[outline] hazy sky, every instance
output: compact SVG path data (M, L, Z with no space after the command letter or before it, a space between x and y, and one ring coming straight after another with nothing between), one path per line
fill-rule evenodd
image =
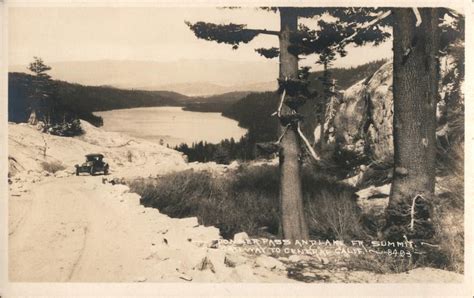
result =
M265 28L278 30L279 26L278 15L273 13L248 8L232 10L211 8L87 8L11 8L9 12L9 34L10 64L24 64L30 61L32 56L40 56L49 62L62 61L112 59L147 60L164 61L180 59L220 59L252 61L263 59L254 52L254 48L266 46L278 46L277 37L260 35L251 43L241 46L238 51L233 51L230 46L197 39L184 23L185 20L224 23L230 22L247 23L249 28ZM369 55L366 49L358 49L348 58L358 65L362 61L389 56L391 46L389 42L385 45L371 50Z
M48 7L18 8L9 9L9 65L25 65L32 60L32 56L40 56L47 62L70 61L88 61L108 59L117 60L136 60L171 61L183 59L221 59L237 61L261 61L266 59L256 54L254 48L278 46L277 37L261 35L248 44L244 44L236 51L232 50L230 45L220 44L197 39L184 23L185 19L192 22L201 21L224 23L232 22L248 24L249 28L279 29L278 15L250 8L232 10L212 8L108 8L86 7L62 8ZM350 48L348 56L336 62L336 66L358 65L373 60L391 56L391 41L377 47ZM315 59L305 59L302 64L313 64Z

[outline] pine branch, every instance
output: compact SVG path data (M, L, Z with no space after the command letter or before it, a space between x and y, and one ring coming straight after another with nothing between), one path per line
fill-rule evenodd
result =
M392 12L391 10L387 10L387 11L379 13L372 21L368 22L365 24L356 29L356 30L352 35L348 37L343 39L338 47L347 45L347 44L351 42L364 30L376 24L389 16Z
M279 48L273 47L269 48L259 48L255 49L256 52L262 56L263 56L268 59L270 59L278 57L280 53Z
M234 23L217 25L217 24L202 22L198 22L193 24L186 21L186 25L193 31L196 37L206 40L211 41L215 41L219 43L231 44L233 49L237 49L240 43L247 43L254 39L257 35L261 34L274 35L279 36L279 32L271 30L263 29L247 29L246 25L240 24L232 24Z

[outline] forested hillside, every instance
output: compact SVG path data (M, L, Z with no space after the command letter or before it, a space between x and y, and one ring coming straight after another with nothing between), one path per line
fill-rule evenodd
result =
M251 111L256 106L262 105L256 102L260 96L267 97L270 92L231 92L219 95L207 97L197 97L193 102L186 105L185 110L205 112L221 112L223 115L234 119L240 121L240 117L246 118L244 109ZM331 74L336 81L336 88L339 90L344 90L358 81L368 77L376 71L387 60L378 60L355 67L347 68L335 68L330 70ZM318 71L309 73L310 89L317 92L322 93L322 84L319 78L323 76L323 71ZM242 103L238 103L239 100L243 101L243 98L248 95L254 99L246 99L247 108L244 108ZM240 126L248 128L248 122L244 119ZM276 106L276 104L271 106L272 114ZM239 116L242 112L241 117Z
M60 108L94 124L99 126L103 123L101 118L91 114L96 111L142 107L165 106L184 106L184 110L204 112L221 112L224 116L237 120L240 126L249 129L249 137L255 141L267 141L275 138L278 122L270 116L276 109L278 100L272 92L257 93L253 92L232 92L206 97L189 97L172 91L156 91L128 90L102 86L85 86L62 81L54 80L54 99ZM9 121L16 122L24 122L29 118L31 100L30 96L33 92L34 87L33 76L25 73L14 72L9 74ZM344 89L361 79L370 75L383 64L383 61L376 61L353 68L334 68L332 73L337 82L338 89ZM311 90L322 91L322 86L318 78L323 74L320 72L310 73ZM312 112L307 113L308 121L314 121ZM261 117L253 117L256 110ZM311 111L311 102L306 110Z
M54 87L54 92L53 96L56 103L63 109L75 114L80 118L88 121L96 125L101 125L102 121L100 117L94 116L92 112L97 111L141 107L164 106L182 106L190 98L184 95L178 93L166 91L147 91L118 89L110 87L85 86L56 80L53 81ZM35 87L32 76L25 73L9 73L9 121L16 122L24 122L28 119L31 96Z
M237 120L240 126L248 129L252 140L259 142L271 141L277 139L278 121L276 118L271 116L277 109L279 101L279 97L273 92L266 92L264 93L251 93L225 110L222 114L227 117ZM332 75L336 81L336 90L341 91L361 80L371 76L387 61L383 60L379 60L351 68L336 68L331 71ZM305 125L308 131L314 129L316 115L314 106L318 99L317 97L303 105L302 112L305 117ZM310 89L320 94L322 93L322 85L319 79L322 75L322 71L310 73L309 77L310 83Z
M184 110L190 111L207 112L218 112L220 113L226 110L235 103L242 99L244 97L251 93L250 91L237 91L204 97L197 97L193 98L192 102L187 102Z
M222 115L238 121L240 126L249 130L245 139L237 142L235 146L229 147L233 140L225 140L218 144L199 143L188 146L184 144L175 148L186 154L190 160L203 162L213 160L219 162L226 161L227 163L234 159L253 159L258 156L254 153L264 153L252 150L256 143L275 141L278 137L279 120L273 114L277 109L280 98L275 92L250 93L239 100L233 102L231 94L235 95L240 93L236 92L229 94L224 94L215 98L221 100L224 96L229 99L218 102L214 102L206 100L192 105L187 105L185 109L193 111L214 112L222 112ZM341 91L361 80L369 78L387 61L379 60L351 68L336 68L330 71L336 80L336 90ZM313 131L317 124L316 104L318 100L317 96L302 107L301 111L305 118L302 129L311 140L313 139ZM322 75L322 71L309 73L310 88L313 92L322 93L322 84L319 79Z

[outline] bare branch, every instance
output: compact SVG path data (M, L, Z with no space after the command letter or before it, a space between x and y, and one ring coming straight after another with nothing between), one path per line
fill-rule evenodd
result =
M416 27L419 27L421 25L422 21L422 19L419 11L417 7L413 7L412 9L415 15L416 19Z
M286 93L286 89L284 89L282 94L281 99L277 112L277 116L279 117L281 116L281 112L283 107L284 100Z
M410 215L411 217L410 226L409 226L411 231L415 230L414 229L415 213L415 208L416 200L419 198L423 199L423 197L419 194L413 198L412 203Z
M281 117L281 112L283 107L284 101L284 99L286 95L286 89L283 89L283 91L279 105L279 106L276 112L273 113L272 116L277 115L279 117ZM287 79L287 77L285 77L285 82Z
M259 34L263 34L279 36L280 34L280 32L278 31L263 29L246 29L252 31L253 31Z
M461 17L461 15L459 13L452 9L448 8L446 8L446 13L452 17L456 19L462 18Z
M290 125L289 123L286 127L285 125L285 128L282 134L278 139L277 142L274 143L279 144L288 130L290 126Z
M420 244L422 245L426 245L432 247L439 247L439 245L437 245L421 241Z
M320 159L320 158L316 153L310 144L310 143L307 138L306 138L301 130L300 125L300 124L298 121L297 131L299 135L304 142L308 150L313 158L317 161L321 160Z

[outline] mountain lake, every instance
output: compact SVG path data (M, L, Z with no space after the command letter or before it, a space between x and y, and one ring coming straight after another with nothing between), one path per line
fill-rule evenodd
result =
M237 141L248 131L238 126L238 122L234 120L224 117L219 113L197 112L185 111L180 107L166 107L151 107L113 110L93 113L103 118L104 124L102 128L107 131L123 133L135 137L145 139L173 147L182 143L190 145L194 142L204 141L210 143L219 143L221 140L233 138Z

